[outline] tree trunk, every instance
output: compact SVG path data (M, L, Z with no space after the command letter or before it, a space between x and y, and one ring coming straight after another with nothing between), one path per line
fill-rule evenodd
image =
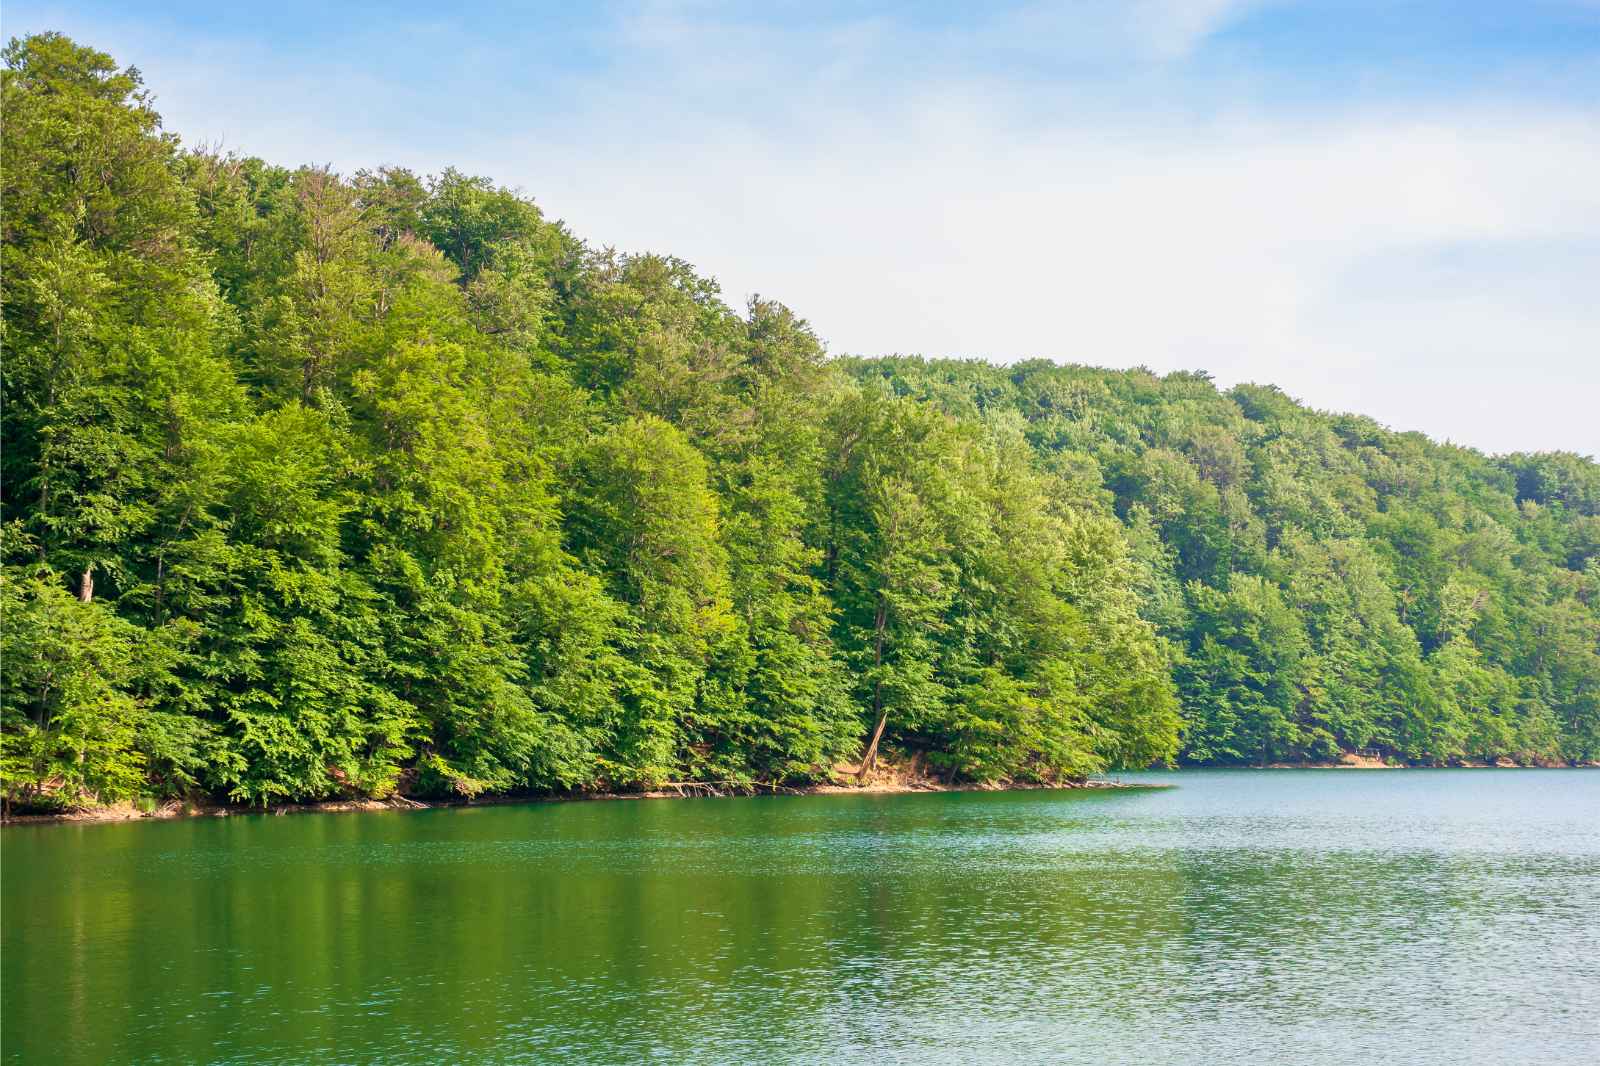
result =
M89 564L84 570L80 580L78 595L79 602L88 603L92 600L94 589L94 583L92 575L93 564Z
M875 766L876 758L880 740L886 726L887 710L881 712L875 728L868 745L863 755L860 767L856 775L858 784L864 783L867 776Z
M875 765L877 751L881 737L886 725L887 709L883 708L881 697L882 682L881 677L875 682L873 710L879 714L877 723L868 745L865 750L856 776L858 784L863 783ZM887 618L887 601L880 593L875 618L875 634L874 663L875 671L881 667Z

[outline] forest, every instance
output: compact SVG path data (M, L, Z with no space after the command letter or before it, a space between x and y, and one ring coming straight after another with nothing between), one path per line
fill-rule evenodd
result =
M1220 389L1205 373L832 355L798 314L767 297L732 306L712 280L678 258L592 247L520 192L446 167L430 177L387 166L347 174L189 147L165 130L137 70L55 33L10 41L3 76L3 389L0 775L8 803L44 808L201 797L253 806L331 798L627 791L686 781L750 788L818 782L912 759L952 782L1066 781L1121 767L1326 761L1354 751L1408 765L1600 762L1600 464L1569 452L1494 456L1303 405L1268 384Z

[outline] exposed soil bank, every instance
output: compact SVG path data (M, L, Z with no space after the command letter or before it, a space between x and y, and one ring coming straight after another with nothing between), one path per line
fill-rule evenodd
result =
M802 786L764 785L744 786L721 782L681 782L648 790L614 792L518 793L475 797L439 797L423 801L397 796L384 799L352 798L261 807L172 800L148 810L130 803L56 811L15 813L0 817L0 824L92 823L269 813L274 815L406 810L527 803L606 801L726 797L771 794L796 795L873 794L936 792L1107 789L1137 790L1172 787L1164 784L1126 783L1113 777L1051 783L1025 782L953 783L898 766L883 764L865 784L856 784L851 774L838 770L834 781ZM1600 763L1573 764L1556 762L1525 764L1503 759L1493 763L1462 761L1436 767L1389 762L1380 757L1347 753L1338 761L1279 762L1256 768L1278 770L1313 769L1554 768L1600 768Z
M1595 763L1571 763L1554 760L1521 762L1502 757L1492 762L1468 760L1457 760L1440 764L1415 764L1392 761L1380 756L1346 753L1337 761L1307 761L1269 763L1259 768L1272 769L1402 769L1527 768L1555 769L1562 768L1588 768L1600 765Z
M738 786L720 782L684 782L649 790L620 792L503 794L469 799L462 797L431 798L425 802L403 797L380 799L344 799L259 807L212 803L169 801L148 811L130 803L58 811L11 814L3 819L4 824L111 822L270 813L276 815L422 809L526 803L726 797L760 795L884 794L926 792L1117 789L1133 790L1166 787L1152 784L1126 784L1114 779L1090 779L1049 784L1028 782L956 783L901 772L898 768L885 767L864 784L839 781L802 786Z

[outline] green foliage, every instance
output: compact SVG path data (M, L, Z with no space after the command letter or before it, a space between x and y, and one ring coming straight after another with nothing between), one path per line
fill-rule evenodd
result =
M724 702L708 690L708 670L720 647L733 633L724 551L719 537L717 501L708 486L705 460L677 428L652 417L626 419L593 440L575 460L575 493L568 520L575 552L588 568L606 575L610 593L628 609L620 636L623 656L632 668L625 677L622 720L615 723L612 748L607 757L608 776L628 783L661 781L692 760L688 750L697 733L714 731Z
M118 617L102 603L82 603L65 591L53 573L8 567L0 586L0 609L6 621L0 635L0 658L5 664L0 690L3 732L0 736L0 769L12 797L50 806L126 800L142 793L153 780L176 792L185 790L207 758L205 748L213 733L204 721L166 710L150 695L168 681L169 649L153 644L148 633Z
M1201 375L1111 371L1037 363L1002 369L981 364L891 359L848 364L853 376L929 402L959 417L1019 415L1040 470L1102 471L1131 553L1127 584L1138 596L1137 610L1167 641L1182 704L1185 761L1210 763L1332 759L1358 750L1421 764L1505 759L1539 763L1595 760L1600 643L1600 548L1595 531L1595 462L1568 454L1491 458L1351 417L1309 412L1274 388L1249 385L1221 394Z
M2 773L10 799L46 807L200 793L253 803L335 796L821 781L888 748L954 778L1059 780L1117 766L1334 757L1358 749L1415 762L1600 760L1600 467L1568 454L1489 458L1355 418L1312 413L1269 386L1219 392L1205 375L907 359L831 360L804 320L770 299L729 308L715 283L677 258L590 250L523 195L450 169L431 179L390 167L344 175L182 148L163 131L137 73L58 34L11 42L3 76L3 553Z

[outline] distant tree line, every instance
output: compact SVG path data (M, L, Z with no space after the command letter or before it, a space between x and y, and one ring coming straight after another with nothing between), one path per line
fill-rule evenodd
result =
M184 148L162 128L137 72L55 33L10 42L3 79L3 629L1 774L13 802L62 804L201 794L254 803L337 796L633 788L686 779L748 785L816 781L892 752L960 780L1055 780L1160 762L1257 763L1371 750L1410 762L1600 760L1600 466L1568 453L1490 458L1353 417L1313 413L1268 386L1218 391L1204 375L903 359L831 359L802 319L768 299L733 308L683 261L589 247L519 194L450 169L428 179L391 167L345 175Z

